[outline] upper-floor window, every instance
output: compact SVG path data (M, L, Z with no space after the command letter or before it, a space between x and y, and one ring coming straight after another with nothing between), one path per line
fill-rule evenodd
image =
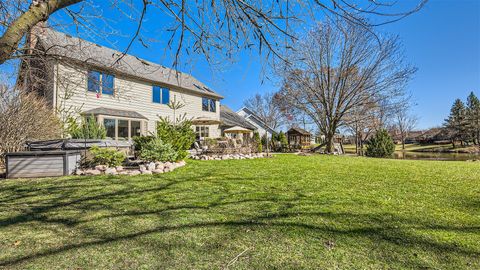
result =
M114 95L114 86L115 76L111 74L101 72L92 70L88 72L88 91L98 93L110 95Z
M154 103L165 104L169 104L170 91L168 88L157 86L153 86L152 89L152 100Z
M216 112L216 101L213 99L203 97L202 100L202 109L203 111Z

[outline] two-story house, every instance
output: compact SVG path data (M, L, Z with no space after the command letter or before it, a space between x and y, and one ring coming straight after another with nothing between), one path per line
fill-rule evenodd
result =
M69 118L77 118L81 115L94 115L97 121L106 127L107 137L118 140L128 140L134 136L155 133L156 123L160 117L176 118L183 115L192 120L199 137L220 137L220 101L223 97L192 76L106 47L47 28L37 27L29 37L31 46L43 60L28 62L32 66L37 66L42 72L45 82L35 90L45 97L64 122ZM172 110L172 102L181 105ZM28 76L24 76L24 80L28 80Z

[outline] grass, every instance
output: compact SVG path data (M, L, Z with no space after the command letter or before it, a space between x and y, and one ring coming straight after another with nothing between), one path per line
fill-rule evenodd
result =
M382 160L342 156L307 156L279 155L272 159L213 161L192 161L186 166L171 173L153 176L121 177L71 177L50 179L0 180L0 268L13 269L292 269L480 269L480 165L475 163L395 160Z

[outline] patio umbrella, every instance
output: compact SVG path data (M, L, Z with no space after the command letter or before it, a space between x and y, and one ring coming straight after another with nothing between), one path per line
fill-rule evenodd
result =
M195 125L212 125L219 124L222 123L218 120L206 117L197 117L190 122Z
M253 131L239 126L235 126L224 130L224 133L250 133Z

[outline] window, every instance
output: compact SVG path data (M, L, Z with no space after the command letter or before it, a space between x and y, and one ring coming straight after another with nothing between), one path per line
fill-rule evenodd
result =
M209 127L207 126L196 126L196 132L197 138L208 138L209 136Z
M205 111L209 111L209 99L207 98L202 98L202 110Z
M129 121L127 120L118 120L118 139L121 140L125 140L129 138Z
M165 104L169 104L170 91L169 88L162 87L158 86L153 86L152 89L152 100L154 103Z
M138 121L133 121L132 119L131 124L131 137L140 136L141 136L141 123Z
M102 94L114 95L114 75L106 74L102 74Z
M216 104L215 100L211 99L210 100L210 112L216 112Z
M99 93L100 93L100 73L96 71L89 71L88 74L88 91Z
M204 98L206 97L202 98L202 109L203 111L216 112L216 101L214 99Z
M98 71L89 71L88 74L88 91L92 92L105 94L109 95L113 95L114 93L114 82L115 76L111 74L103 73L102 73Z
M128 140L135 136L142 136L142 130L141 132L142 125L141 121L132 120L126 119L108 118L104 118L103 123L106 130L106 137L110 139L119 140ZM143 128L146 128L146 122L143 123Z
M105 118L104 121L104 126L106 130L106 137L111 139L115 139L116 137L115 127L116 123L115 119L109 119Z

